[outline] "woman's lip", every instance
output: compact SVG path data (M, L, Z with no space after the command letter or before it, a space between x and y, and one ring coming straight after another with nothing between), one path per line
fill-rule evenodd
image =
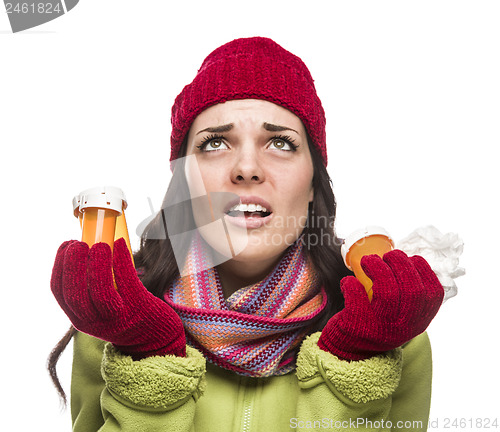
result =
M272 219L273 215L272 212L269 216L261 217L245 216L243 212L241 212L241 215L235 217L227 215L223 218L228 222L238 227L252 229L259 228L263 226L268 223Z

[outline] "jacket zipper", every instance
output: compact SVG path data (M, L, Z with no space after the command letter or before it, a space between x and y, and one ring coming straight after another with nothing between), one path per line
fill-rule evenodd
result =
M243 432L251 432L252 428L252 419L253 409L256 402L256 399L260 400L260 396L262 389L263 384L262 379L251 379L254 382L250 382L250 378L246 378L241 382L245 386L245 390L243 404L243 410L241 430Z
M244 405L243 419L242 426L242 432L250 432L251 421L252 407L252 403L250 399L251 398L245 398Z

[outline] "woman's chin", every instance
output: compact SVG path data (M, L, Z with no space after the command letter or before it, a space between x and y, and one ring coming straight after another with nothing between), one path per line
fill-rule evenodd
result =
M204 226L198 229L204 239L212 249L222 256L219 260L220 264L225 257L228 260L234 259L235 261L256 262L266 261L280 255L291 245L296 241L299 236L302 229L298 230L293 229L288 231L265 225L256 229L249 229L231 224L225 224L225 228L210 226Z
M268 232L260 232L254 231L247 234L245 241L246 245L237 252L233 257L234 260L240 262L262 262L282 255L285 250L292 244L293 244L297 237L293 234L288 235L289 241L286 241L286 237L280 233L275 233L272 235ZM241 238L236 242L242 245L243 243L243 239Z

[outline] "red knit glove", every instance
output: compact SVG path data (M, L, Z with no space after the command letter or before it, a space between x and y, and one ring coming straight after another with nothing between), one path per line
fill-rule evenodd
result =
M408 257L405 253L399 250L394 250L385 254L383 259L376 255L362 257L361 265L366 274L373 282L373 297L371 303L362 284L352 276L344 277L341 282L341 287L345 300L345 308L332 317L323 330L318 343L320 348L331 353L344 360L362 360L398 347L425 331L441 306L444 294L444 289L425 259L419 256Z
M58 302L77 330L110 342L123 353L130 355L136 360L150 356L172 354L178 356L186 356L186 343L184 330L180 318L166 303L149 292L140 281L133 266L125 241L121 238L115 242L113 257L110 248L106 243L95 244L91 249L83 242L71 241L63 243L57 253L51 279L51 289ZM114 288L112 266L118 290Z

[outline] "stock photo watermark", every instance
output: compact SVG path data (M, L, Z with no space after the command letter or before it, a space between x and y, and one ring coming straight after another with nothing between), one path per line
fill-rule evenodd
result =
M430 430L434 429L445 430L496 430L500 429L500 423L497 417L454 417L430 418L426 424L421 420L400 420L394 421L382 419L380 420L372 420L360 417L359 418L344 420L336 420L329 418L324 418L316 420L304 420L296 418L290 418L290 429L307 430L315 429L346 430L366 429L375 430Z
M4 0L5 10L8 16L11 28L13 33L20 32L44 24L57 18L67 13L78 4L79 0L48 0L28 1Z
M333 218L328 216L315 214L312 209L304 209L304 214L292 215L280 213L278 204L268 202L263 197L251 196L242 197L235 193L219 191L207 191L204 180L194 154L174 161L172 184L159 211L155 212L150 201L151 215L139 224L136 231L139 237L146 237L151 240L163 240L169 238L181 276L188 276L189 268L184 269L186 253L193 241L202 238L206 252L205 269L216 266L234 258L249 246L256 249L268 247L288 247L298 241L306 248L321 246L340 246L340 240L334 235ZM273 209L276 204L279 209Z
M290 428L302 430L315 429L346 430L366 429L375 430L397 430L420 429L424 430L424 422L419 420L409 420L405 421L401 420L394 422L385 419L377 420L372 420L360 417L360 418L341 420L337 420L329 418L324 418L317 420L300 420L296 418L290 418Z

